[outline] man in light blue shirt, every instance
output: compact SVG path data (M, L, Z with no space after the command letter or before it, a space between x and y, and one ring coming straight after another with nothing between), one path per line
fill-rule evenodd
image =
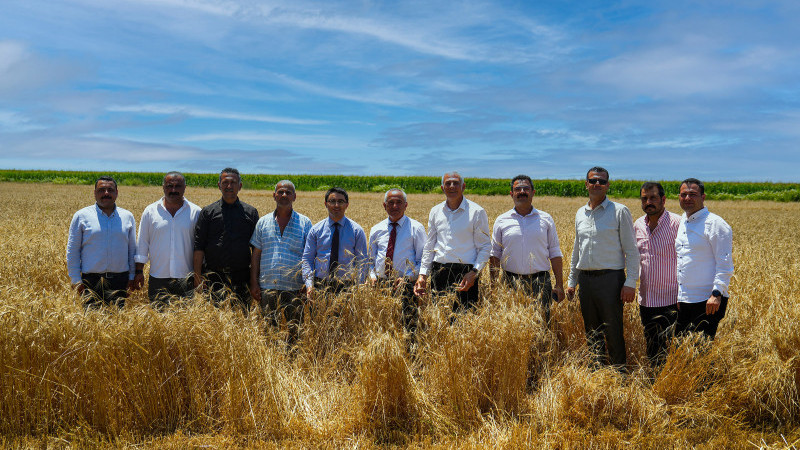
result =
M117 182L112 178L104 175L96 181L94 191L96 203L80 210L74 214L70 226L66 253L68 273L73 286L82 297L87 307L94 307L103 304L114 304L122 308L127 297L127 290L139 288L134 285L135 267L134 258L136 251L136 228L134 216L127 210L116 207L115 201L118 195Z
M276 203L275 211L260 218L250 241L253 248L251 264L250 289L253 299L259 303L262 313L268 317L274 326L278 325L280 316L285 317L289 334L289 344L294 343L298 336L299 327L303 321L303 304L300 298L303 285L301 263L307 236L312 226L309 218L293 210L293 204L296 199L295 186L290 180L282 180L276 184L273 196Z
M303 276L309 300L313 300L316 289L326 289L335 294L352 284L365 282L367 268L367 241L362 226L344 216L349 203L349 197L344 189L335 187L328 190L325 195L325 203L329 217L315 224L309 233L304 250L302 264Z

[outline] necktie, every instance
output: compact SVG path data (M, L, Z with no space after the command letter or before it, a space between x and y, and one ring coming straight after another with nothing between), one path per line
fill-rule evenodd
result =
M332 236L331 245L331 254L330 252L328 275L331 278L335 276L339 265L338 259L339 255L339 228L340 224L336 222L333 223L334 228Z
M396 240L397 230L397 222L390 222L392 229L390 233L389 241L387 247L385 261L385 274L387 278L391 276L392 269L393 263L393 258Z

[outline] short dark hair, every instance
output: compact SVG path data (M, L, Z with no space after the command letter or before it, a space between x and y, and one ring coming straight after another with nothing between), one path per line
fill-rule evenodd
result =
M347 193L343 188L337 187L333 187L329 189L328 190L325 195L325 200L327 203L330 194L335 193L341 194L345 197L345 201L349 204L349 197Z
M219 181L220 183L224 174L235 174L241 183L241 176L238 170L234 168L233 168L228 167L223 169L220 173L219 177Z
M100 181L109 181L113 183L114 185L115 190L119 188L116 181L113 177L109 176L100 176L96 181L93 188L97 189L97 186Z
M699 186L700 194L704 194L704 186L703 182L695 178L687 178L681 182L681 186L685 184L687 185L692 184Z
M167 178L174 176L178 176L179 177L183 180L185 185L186 181L185 176L181 173L177 171L170 171L164 175L162 182L162 185L166 183Z
M665 195L665 191L662 185L658 182L645 182L642 186L640 190L640 194L642 190L643 191L648 191L654 188L657 188L660 197L664 197Z
M511 181L511 187L513 191L514 182L521 180L526 180L529 184L531 188L532 189L533 189L533 185L532 180L529 176L522 174L515 176Z
M593 172L598 173L605 173L607 181L609 179L610 179L609 173L605 168L598 166L596 166L589 169L586 174L586 178L588 181L589 177L589 173Z

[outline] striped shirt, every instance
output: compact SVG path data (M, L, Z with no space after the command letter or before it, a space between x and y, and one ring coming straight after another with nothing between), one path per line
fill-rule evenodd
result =
M282 234L273 212L264 216L258 220L250 242L254 247L261 250L259 284L262 289L287 290L295 291L302 289L303 283L301 265L303 252L308 234L312 226L310 219L292 210L292 215Z
M675 242L681 217L678 215L665 210L658 220L655 229L651 232L649 225L649 217L645 215L636 220L634 224L635 237L640 256L640 268L639 305L647 307L661 307L677 304L678 284L676 276L677 255L675 249Z

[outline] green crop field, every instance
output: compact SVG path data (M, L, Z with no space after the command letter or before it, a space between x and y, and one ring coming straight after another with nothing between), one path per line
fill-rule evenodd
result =
M281 179L291 179L299 191L312 191L325 190L334 185L354 192L383 192L392 187L400 187L409 193L429 193L438 191L440 184L439 177L415 176L379 176L243 174L242 181L246 189L271 189ZM100 175L112 175L121 185L136 186L152 186L161 184L163 173L141 172L43 171L0 170L0 181L63 184L92 184ZM784 202L800 202L800 183L736 182L713 182L705 182L707 198L718 200L768 200ZM533 181L538 195L569 197L583 196L585 192L583 180L565 180L543 179ZM506 195L509 191L509 179L467 178L467 193L485 195ZM612 180L609 195L618 198L636 198L639 194L639 189L644 180ZM216 185L218 175L214 173L186 173L187 185L198 187L212 187ZM664 186L669 198L676 198L680 181L659 180Z

